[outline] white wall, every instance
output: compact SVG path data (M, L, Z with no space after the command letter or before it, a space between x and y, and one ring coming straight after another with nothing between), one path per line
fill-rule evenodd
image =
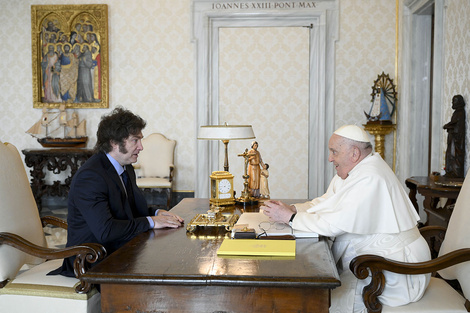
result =
M194 190L195 146L194 120L195 110L194 46L190 41L190 0L140 0L130 1L120 0L106 1L100 0L93 3L107 3L109 8L109 109L81 109L78 114L87 119L87 129L89 136L89 147L93 146L96 140L95 132L100 116L120 104L142 116L148 123L145 133L160 132L177 141L176 154L176 190ZM362 124L366 122L363 112L369 108L371 88L373 82L382 71L395 78L395 0L338 0L340 9L340 35L336 46L335 127L350 123ZM25 132L41 115L40 109L32 109L32 71L30 9L31 4L85 4L90 2L81 0L65 1L0 0L2 26L0 52L0 140L14 143L19 149L40 148L39 144ZM450 100L453 94L462 93L468 104L470 92L469 63L470 43L469 34L470 6L467 0L448 1L447 33L446 74L446 97L450 102L443 104L445 122L451 117ZM386 158L390 165L393 137L387 136ZM296 188L287 181L282 188ZM302 143L293 142L295 150ZM249 39L257 42L256 35Z
M93 147L96 141L96 130L101 115L120 105L125 107L142 116L148 123L143 135L155 132L160 132L177 141L175 161L177 168L175 183L177 190L193 190L194 152L194 134L193 119L194 89L193 46L190 40L190 0L175 1L169 0L145 0L133 1L115 0L113 1L96 1L92 3L107 3L109 11L109 109L80 109L79 115L87 119L88 147ZM0 16L3 21L0 52L5 56L0 59L0 102L2 113L0 117L0 140L13 143L20 149L41 147L36 141L24 132L41 116L41 110L32 108L31 4L86 4L90 1L30 1L0 0Z

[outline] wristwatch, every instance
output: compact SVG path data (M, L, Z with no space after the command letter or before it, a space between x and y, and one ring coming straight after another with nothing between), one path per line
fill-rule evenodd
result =
M288 223L290 227L291 225L292 227L293 220L296 215L296 213L293 213Z

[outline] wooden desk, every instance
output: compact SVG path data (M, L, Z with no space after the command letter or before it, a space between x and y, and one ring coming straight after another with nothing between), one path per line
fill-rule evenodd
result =
M225 232L218 231L202 232L192 235L186 232L186 227L177 229L154 230L139 235L86 273L83 277L86 281L101 285L101 296L102 312L241 312L245 313L280 312L328 312L330 295L330 290L339 286L340 281L330 250L325 239L298 239L296 243L296 258L252 257L217 257L217 251L224 238ZM209 208L209 199L186 198L171 210L184 218L187 224L197 213L206 213ZM239 214L243 208L232 207L231 211ZM245 211L256 211L258 208L244 208Z
M25 156L25 164L32 168L30 172L31 176L31 186L39 211L41 210L42 206L41 200L43 195L58 196L67 196L72 178L80 166L93 154L93 150L76 148L53 148L51 149L26 149L22 151ZM45 184L46 171L58 174L65 171L70 167L70 173L64 182L58 181L54 181L52 185Z
M417 202L416 195L418 193L425 197L423 202L424 210L428 216L425 225L434 225L447 227L452 211L452 207L448 205L454 204L460 191L461 187L452 186L454 182L463 182L463 179L450 179L442 177L437 178L437 180L432 179L428 176L417 176L406 179L405 184L410 190L409 196L418 213L419 213L419 206ZM448 198L449 200L444 208L436 208L440 197L444 198Z

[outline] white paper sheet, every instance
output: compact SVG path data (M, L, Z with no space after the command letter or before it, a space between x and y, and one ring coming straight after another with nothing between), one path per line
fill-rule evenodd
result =
M257 236L266 232L267 236L286 235L293 235L297 238L314 238L320 236L316 233L312 232L305 232L293 230L288 224L282 223L275 223L269 220L268 216L261 212L244 212L240 217L233 229L232 232L234 232L245 227L254 229Z

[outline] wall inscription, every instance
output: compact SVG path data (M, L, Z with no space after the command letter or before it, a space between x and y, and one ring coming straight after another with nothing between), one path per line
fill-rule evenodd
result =
M249 9L253 10L280 9L305 9L316 8L316 2L301 2L287 1L285 2L228 2L224 3L216 2L212 3L212 9L215 10L249 10Z

